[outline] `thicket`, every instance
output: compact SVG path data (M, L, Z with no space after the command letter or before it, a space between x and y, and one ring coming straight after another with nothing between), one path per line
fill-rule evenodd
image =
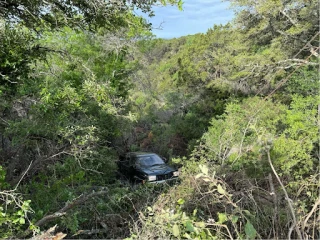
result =
M157 200L139 220L142 226L134 229L132 237L145 238L230 239L234 238L289 239L315 239L319 237L319 105L319 24L315 19L319 17L318 3L314 1L307 2L299 1L233 1L237 14L234 22L223 26L215 26L206 33L169 40L158 40L141 44L149 65L139 72L140 76L135 82L143 95L135 92L133 96L138 110L143 106L140 117L146 123L156 120L156 124L144 125L153 133L153 141L149 144L150 149L165 150L173 158L173 162L182 166L182 182ZM180 146L189 146L189 156L181 157Z
M283 238L316 239L320 237L319 132L319 5L317 1L256 1L238 0L231 2L237 14L233 22L223 26L215 26L206 33L167 40L153 38L146 22L131 11L134 6L152 14L149 3L132 0L131 5L118 0L109 4L99 1L37 1L34 5L19 0L0 3L0 202L0 238L40 236L51 237L58 231L57 238L185 238L189 239L264 238ZM131 186L118 175L116 162L120 153L137 150L153 151L168 158L171 164L181 168L181 182L174 186ZM177 3L181 8L181 1L162 1L162 3Z

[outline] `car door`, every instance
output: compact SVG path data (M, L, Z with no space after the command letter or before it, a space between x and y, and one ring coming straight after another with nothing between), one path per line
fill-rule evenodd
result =
M136 164L137 158L135 154L130 154L130 156L128 160L129 162L128 168L128 172L130 176L130 177L134 177L137 173Z
M121 162L121 170L124 175L129 175L130 171L130 154L127 154L123 160Z

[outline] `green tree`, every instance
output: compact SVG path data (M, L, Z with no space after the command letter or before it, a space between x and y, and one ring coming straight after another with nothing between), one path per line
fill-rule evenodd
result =
M129 19L125 18L128 12L135 7L140 9L145 12L152 14L151 7L157 1L127 1L123 0L109 1L104 1L94 0L89 2L84 0L77 1L49 0L50 1L39 0L30 2L22 0L9 0L1 3L0 13L0 17L9 22L19 22L28 27L38 31L44 30L44 26L54 29L66 26L75 27L79 27L87 29L92 29L102 27L111 30L120 27L128 27L130 23ZM177 4L181 8L182 1L174 0L161 0L161 4Z

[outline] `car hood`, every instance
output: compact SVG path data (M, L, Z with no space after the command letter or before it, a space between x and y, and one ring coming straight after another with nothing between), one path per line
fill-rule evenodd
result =
M155 165L157 166L147 167L142 166L138 168L140 171L148 175L158 175L170 173L175 171L175 169L169 166L165 165Z

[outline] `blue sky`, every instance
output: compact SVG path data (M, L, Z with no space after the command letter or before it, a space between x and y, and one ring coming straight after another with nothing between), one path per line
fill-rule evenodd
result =
M153 7L154 13L155 11L155 16L151 18L146 19L153 24L153 32L157 37L162 38L171 38L183 36L193 34L200 33L204 33L215 24L225 24L230 21L231 21L234 15L232 10L228 9L230 5L230 1L212 0L184 0L183 11L178 10L177 6L157 6ZM162 30L158 29L160 26Z

